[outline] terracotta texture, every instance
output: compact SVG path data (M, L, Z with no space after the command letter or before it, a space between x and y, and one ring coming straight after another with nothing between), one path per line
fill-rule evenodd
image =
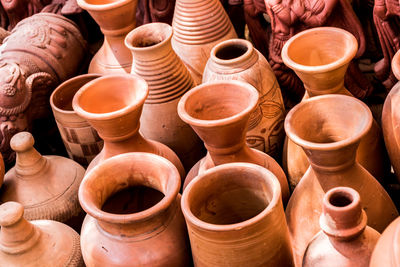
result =
M249 83L255 87L259 93L259 102L250 117L249 127L246 134L246 141L248 146L264 152L275 158L280 160L284 137L283 123L285 114L285 109L279 85L273 72L263 55L255 49L249 41L242 39L231 39L218 44L211 50L211 54L204 71L203 76L203 83L220 80L241 80Z
M172 26L174 30L172 41L172 47L188 68L196 83L200 84L202 80L203 71L209 57L211 49L219 42L237 37L236 33L230 20L222 6L219 0L176 0Z
M303 148L310 162L310 166L294 191L286 208L286 216L293 243L296 263L300 266L307 245L319 230L318 220L322 211L322 200L325 193L332 188L340 186L350 187L359 192L362 202L362 206L368 217L368 225L379 232L383 231L398 215L396 208L389 196L377 180L356 161L356 150L361 139L371 127L373 119L369 108L362 102L350 96L334 94L333 95L315 96L299 104L290 111L285 120L285 130L290 139Z
M88 214L82 227L81 236L82 254L87 267L94 266L189 266L190 261L189 244L184 219L180 207L180 177L178 171L168 160L154 154L137 152L119 155L104 161L89 172L82 183L79 192L79 199L83 208ZM114 198L113 202L108 201L123 191L125 189L138 189L135 194L126 195L126 198ZM154 194L146 194L146 189L161 194L161 198L153 199Z
M104 141L104 147L87 168L87 172L94 167L106 159L123 153L132 152L147 152L157 154L166 158L172 162L177 168L183 180L185 176L185 172L179 159L171 149L164 145L158 142L144 138L139 132L140 124L139 120L142 112L142 108L149 91L148 86L145 80L137 76L130 74L117 74L113 75L107 75L87 83L75 94L72 104L74 111L80 116L87 120L92 127L96 129L99 135Z
M260 166L248 163L228 163L206 171L194 179L185 190L182 197L182 208L188 228L194 262L195 266L294 266L290 239L284 213L279 182L271 172Z
M84 266L80 248L79 235L72 229L66 225L55 221L47 220L35 220L30 222L23 218L24 213L24 209L22 205L16 202L8 202L0 205L0 261L2 266L69 266L73 267L78 266Z
M172 149L182 161L185 169L189 170L200 158L204 156L204 147L201 141L189 125L182 121L178 115L177 110L178 103L182 95L196 85L185 66L172 49L171 45L172 29L170 25L163 23L150 23L139 27L130 32L125 39L126 46L131 50L133 60L131 73L136 74L146 80L149 88L149 94L144 104L140 122L141 123L140 130L144 137L153 140L163 143Z
M281 185L283 202L285 205L289 197L289 191L286 177L282 169L276 161L268 155L260 151L248 147L245 140L251 114L257 106L259 95L256 89L251 85L242 81L217 81L200 85L187 92L181 99L178 105L178 113L181 118L190 125L204 142L208 152L206 156L202 159L191 169L186 178L184 187L186 187L192 179L206 170L219 165L232 162L247 162L256 164L264 167L271 171L278 179Z
M0 152L0 188L2 184L4 179L5 171L5 167L3 158Z
M313 239L308 246L304 256L302 266L306 267L311 266L318 266L358 267L369 266L371 255L380 235L377 231L367 225L367 217L365 212L362 208L359 194L355 190L348 187L337 187L328 191L323 198L323 211L320 218L320 226L322 230Z
M50 97L50 104L62 139L68 154L71 159L86 167L101 150L103 146L103 140L98 135L96 131L87 121L76 114L72 107L72 100L75 94L83 85L92 80L101 76L98 74L83 74L70 79L64 82L54 90Z
M293 69L303 82L307 91L304 99L320 95L335 94L352 95L344 86L344 77L349 63L357 52L357 42L355 37L350 33L339 28L327 27L321 27L304 31L292 37L284 46L282 50L282 57L283 61L289 68ZM371 128L361 141L357 153L357 161L364 167L377 179L382 183L385 175L389 172L390 166L389 166L380 128L374 120ZM287 147L284 153L283 163L287 171L291 187L294 188L306 171L309 164L306 156L301 148L293 143L291 140L287 140Z

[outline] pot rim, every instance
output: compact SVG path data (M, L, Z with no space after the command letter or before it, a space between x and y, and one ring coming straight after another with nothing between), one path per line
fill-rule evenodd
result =
M126 47L130 50L136 51L140 51L142 52L150 50L155 50L162 46L171 41L173 33L173 29L169 24L161 22L153 22L151 23L145 24L138 27L130 31L126 36L124 40L124 43ZM158 43L150 46L142 47L137 47L132 45L133 37L134 35L139 34L142 32L144 32L150 31L154 28L160 28L168 33L166 35L167 37Z
M247 40L243 39L236 38L232 39L229 39L221 42L214 46L211 51L210 54L211 59L218 64L223 65L232 65L237 63L243 61L251 56L253 52L254 48L252 44ZM222 59L216 56L216 53L222 49L226 48L227 47L234 46L236 45L240 45L248 49L241 55L237 57L235 57L231 59Z
M395 76L399 81L400 79L400 50L398 50L395 54L392 60L391 65L392 71Z
M138 0L114 0L113 2L105 4L92 4L85 0L76 0L78 5L83 9L87 11L108 11L111 9L113 9L121 7L125 5L128 5Z

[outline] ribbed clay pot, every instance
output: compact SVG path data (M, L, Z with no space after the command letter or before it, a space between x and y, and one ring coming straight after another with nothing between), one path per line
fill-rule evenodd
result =
M77 193L85 172L84 168L74 161L70 159L58 156L43 156L33 147L34 143L34 137L28 132L20 132L12 137L10 144L11 148L16 152L16 161L15 166L6 173L3 186L0 190L0 202L15 201L24 206L24 217L28 220L46 219L59 221L67 224L79 231L83 218L83 212L79 204Z
M196 85L185 66L172 49L171 45L172 29L170 25L163 23L150 23L141 26L130 32L125 39L125 43L132 53L133 60L131 73L139 76L147 81L149 88L149 94L144 104L140 121L141 125L140 130L144 137L163 143L172 149L182 161L185 169L189 170L206 153L203 144L191 127L180 119L177 112L177 106L180 99L183 94Z
M218 42L238 37L231 22L222 5L219 0L176 0L172 26L174 30L172 41L172 47L188 68L196 83L201 85L204 68L210 55L211 50Z
M208 170L194 179L185 190L182 197L182 209L188 229L195 266L276 266L293 266L292 250L287 226L284 213L279 182L271 172L260 166L254 164L242 163L228 163Z
M83 74L70 79L58 86L53 92L50 97L50 104L62 139L68 154L71 159L86 167L101 150L103 146L103 140L98 135L95 129L84 119L76 114L72 107L72 100L75 94L83 85L92 80L101 76L98 74Z
M268 155L260 151L251 148L246 145L246 131L248 128L250 117L257 105L259 97L257 90L251 85L245 82L232 80L234 81L219 81L203 84L196 87L187 92L181 99L178 105L178 112L180 117L191 126L204 142L208 152L206 156L202 159L191 169L186 178L184 188L187 186L192 179L206 170L219 165L232 162L247 162L256 164L264 167L271 171L278 179L282 188L282 196L283 202L285 205L289 197L289 191L286 177L282 169L276 161Z
M0 266L64 266L79 267L84 265L80 248L80 244L79 235L71 228L66 225L59 222L48 220L40 220L28 221L23 217L24 213L24 209L22 205L16 202L8 202L0 205Z
M303 267L320 266L357 267L369 266L371 255L380 235L377 231L367 225L367 217L365 212L362 208L359 194L354 189L347 187L337 187L328 191L323 198L323 211L320 218L320 226L322 230L313 239L308 246L303 258Z
M358 47L356 38L350 33L340 28L328 27L319 27L300 32L288 40L285 44L282 50L282 60L289 68L293 69L298 76L303 81L306 92L304 99L320 95L333 94L352 95L344 86L344 78L348 65L355 55ZM381 129L375 121L372 126L365 136L361 140L357 153L357 161L382 183L385 176L390 169L382 137ZM294 188L306 171L309 165L307 157L299 146L298 146L288 139L284 153L283 162L284 167L287 171L289 182L292 188ZM347 117L351 114L347 112Z
M171 149L161 143L151 140L143 138L139 131L140 125L140 118L143 105L148 94L148 86L145 80L135 75L129 74L116 74L114 75L107 75L87 83L76 93L73 99L73 108L78 115L86 119L97 131L99 135L104 141L104 147L87 168L87 172L95 166L106 159L123 153L132 152L147 152L157 154L166 158L172 162L177 168L183 180L185 172L179 159Z
M77 0L78 5L89 13L100 27L101 30L104 35L104 42L100 48L93 57L90 63L88 73L94 73L106 74L115 73L130 73L132 61L131 53L124 43L125 36L136 26L136 11L138 0Z
M83 208L88 214L83 224L81 234L81 242L83 258L87 266L187 266L191 263L188 237L183 216L180 207L180 176L173 164L164 158L150 153L142 153L136 152L119 155L106 160L91 170L85 177L79 191L79 199Z
M379 232L383 231L398 215L397 209L384 189L374 177L356 161L356 153L359 142L369 130L372 124L372 115L367 105L354 97L334 94L322 96L317 96L304 101L295 106L287 115L285 121L285 129L288 136L293 142L302 147L310 162L310 166L293 192L286 209L286 216L293 243L296 264L300 266L307 245L316 233L320 230L318 221L322 211L322 200L325 193L332 188L340 186L351 187L359 193L362 200L362 206L368 217L368 225ZM372 152L371 157L376 157Z
M259 93L259 102L250 117L249 127L246 134L246 142L249 147L257 149L266 153L280 161L284 137L283 123L285 115L285 109L279 85L273 72L268 62L262 54L254 48L252 44L248 41L243 39L230 39L222 42L216 45L212 50L203 74L203 83L220 80L241 80L249 83L255 87Z

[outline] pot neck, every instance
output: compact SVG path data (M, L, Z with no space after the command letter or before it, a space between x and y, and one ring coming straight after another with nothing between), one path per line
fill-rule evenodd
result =
M322 86L318 85L317 86L304 83L304 86L309 97L311 97L329 94L339 94L343 95L354 96L345 88L344 84L344 80L343 80L336 84L330 84L326 86Z

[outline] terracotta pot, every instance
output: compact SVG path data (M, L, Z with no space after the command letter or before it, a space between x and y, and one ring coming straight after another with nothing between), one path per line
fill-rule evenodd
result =
M2 184L4 179L5 171L5 167L3 157L1 153L0 154L0 188Z
M322 230L313 239L309 244L303 258L303 262L302 266L306 267L311 266L336 266L344 267L369 266L371 255L380 235L377 231L367 225L367 217L365 212L362 208L359 194L355 190L348 187L337 187L328 191L323 198L323 211L320 218L320 226Z
M34 147L34 140L32 136L29 132L20 132L12 137L10 143L11 147L16 153L16 161L15 166L8 171L5 175L4 183L1 189L0 202L15 201L23 205L25 210L24 217L28 220L46 219L59 221L70 225L75 229L79 229L83 219L83 212L79 204L77 193L80 184L85 172L84 168L74 161L70 159L58 156L43 156L36 151Z
M356 54L358 46L355 37L350 33L340 28L328 27L320 27L311 29L298 33L287 41L282 50L282 60L289 68L293 69L302 81L307 92L304 99L320 95L335 94L352 95L344 86L344 76L350 62ZM383 184L383 178L390 170L380 128L374 120L373 125L367 134L361 140L357 153L356 160ZM284 154L283 162L284 166L287 170L289 181L292 188L296 186L308 167L307 157L299 146L295 145L291 140L287 140L287 145Z
M75 94L83 85L92 80L101 76L98 74L83 74L70 79L58 86L53 92L50 97L50 104L62 139L68 154L71 159L86 167L101 150L103 146L103 140L98 135L96 131L87 121L76 114L72 107L72 100Z
M8 202L0 205L0 261L2 266L84 266L80 248L80 244L79 235L72 229L66 225L55 221L47 220L35 220L29 222L23 218L24 213L24 209L22 205L16 202Z
M79 191L79 199L83 208L88 214L83 224L81 233L82 255L87 266L188 266L190 262L189 245L183 216L180 207L180 179L178 170L167 160L155 154L135 152L118 155L103 162L91 170L85 177Z
M232 162L247 162L256 164L264 167L270 170L278 179L282 188L282 194L283 202L285 205L289 197L289 190L285 174L277 162L270 156L260 151L248 147L245 142L246 132L251 114L257 106L259 95L256 89L251 85L245 82L239 81L218 81L200 85L187 92L181 99L178 105L178 112L180 117L191 126L204 142L208 152L206 156L202 159L191 169L186 178L184 188L187 186L192 179L206 170L219 165Z
M285 129L288 136L291 140L303 148L310 162L310 166L294 191L290 199L286 209L287 220L292 238L296 263L300 266L306 246L320 229L318 222L322 209L322 200L325 193L332 188L340 186L350 187L358 191L363 201L362 206L368 217L368 225L381 233L390 222L398 216L397 210L389 196L377 180L356 161L356 150L361 139L369 130L372 124L372 115L368 107L362 102L351 96L332 94L333 95L318 96L308 99L297 105L287 114L285 121Z
M174 32L172 40L172 47L188 68L196 83L201 85L202 79L203 71L209 57L211 49L219 42L237 37L236 33L230 20L219 0L176 0L172 25Z
M250 117L249 127L246 134L246 141L249 147L257 149L266 153L280 161L284 137L283 123L285 114L285 109L279 85L273 72L269 64L262 54L254 48L252 44L248 41L243 39L230 39L222 42L218 44L211 50L211 54L204 71L203 76L203 83L218 80L241 80L249 83L257 89L260 95L257 107L253 112Z
M87 168L87 172L95 166L106 159L123 153L132 152L147 152L157 154L166 158L172 162L177 168L182 178L185 177L185 172L179 159L171 149L164 145L158 142L143 138L139 131L140 124L139 121L141 115L143 104L148 94L148 87L145 80L137 76L129 74L116 74L103 76L85 84L75 95L72 102L73 108L77 114L87 120L92 127L96 129L99 135L104 141L104 147Z
M163 23L150 23L139 27L129 33L125 40L126 46L131 50L133 59L132 70L132 74L136 74L147 81L149 88L149 94L144 104L141 119L140 118L141 125L140 130L144 137L163 143L172 149L182 161L184 166L188 171L205 154L200 152L205 150L201 141L189 125L182 121L177 114L177 107L179 100L184 93L195 86L193 79L182 62L172 49L171 45L172 29L170 25Z
M124 44L125 37L136 25L136 11L138 0L77 0L78 5L89 13L100 27L101 30L104 35L104 40L103 44L93 57L90 63L88 73L94 73L106 74L113 73L130 73L131 69L132 59L130 51Z
M258 165L247 163L228 163L209 170L195 178L184 191L182 198L182 210L187 224L195 266L293 266L292 250L287 226L284 214L279 181L270 171Z

